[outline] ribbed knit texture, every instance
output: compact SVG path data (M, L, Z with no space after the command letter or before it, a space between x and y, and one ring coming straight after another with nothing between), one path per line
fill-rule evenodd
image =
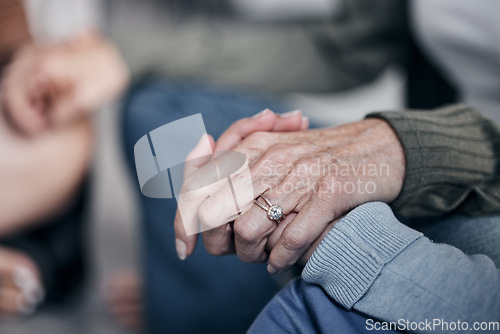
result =
M406 156L406 174L403 188L399 196L391 205L396 214L403 216L438 216L455 210L472 215L500 214L500 130L498 126L478 112L464 105L455 105L432 111L384 112L370 113L368 117L381 118L390 124L400 139Z
M361 206L353 210L334 226L331 232L325 237L308 262L302 273L302 277L305 281L321 285L331 297L346 308L351 308L369 289L385 265L389 262L422 234L403 225L395 218L389 206L380 202L373 202Z
M355 209L333 227L314 252L302 273L302 278L307 282L320 285L329 297L348 309L352 309L379 320L396 322L402 319L414 322L423 322L435 319L442 319L447 322L460 320L471 325L477 321L498 321L500 313L500 272L493 261L498 262L497 250L498 240L485 243L480 249L472 245L466 249L471 250L474 255L467 255L461 250L447 244L434 243L420 233L397 221L387 204L379 202L365 204ZM484 232L478 233L476 226L487 226L495 235L500 217L467 217L456 215L451 217L438 227L444 232L452 232L463 218L467 226L459 232L474 239ZM415 332L424 333L430 332L426 328ZM468 331L452 331L455 333L470 332L470 326ZM436 332L451 332L437 328ZM495 330L483 333L499 333ZM481 254L476 254L476 250L481 250Z

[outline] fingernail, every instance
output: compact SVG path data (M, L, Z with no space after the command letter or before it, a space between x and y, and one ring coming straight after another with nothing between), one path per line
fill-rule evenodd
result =
M310 119L306 116L303 116L302 119L302 123L308 122L309 120Z
M291 111L281 114L280 117L285 118L291 117L297 115L297 114L301 114L303 112L299 109Z
M186 251L187 253L187 247L185 243L181 240L180 239L176 239L176 249L178 256L180 260L185 260L187 256Z
M267 113L271 111L271 110L267 108L258 113L253 116L252 118L256 118L262 116Z
M277 271L276 269L269 264L267 267L268 272L271 274L275 274Z

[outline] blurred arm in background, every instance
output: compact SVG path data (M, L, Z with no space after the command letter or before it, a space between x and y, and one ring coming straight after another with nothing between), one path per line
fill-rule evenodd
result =
M349 1L339 0L336 12L323 19L297 19L272 22L251 22L238 18L238 13L233 13L233 19L216 21L203 16L178 20L171 17L165 8L159 8L155 17L141 16L140 8L152 6L152 2L136 3L125 1L106 0L101 3L108 6L106 22L108 32L124 56L133 74L151 72L172 79L200 81L267 92L324 92L351 88L374 79L388 67L402 59L406 34L404 3L396 0L383 0L371 5L358 0ZM33 31L43 46L31 47L18 54L5 80L4 102L15 125L24 132L34 133L53 125L60 125L85 114L117 96L127 84L128 73L117 50L95 28L101 24L93 13L98 6L92 1L64 1L38 2L26 0ZM61 19L71 13L70 29L61 29ZM19 82L24 82L29 77L33 84L19 91ZM160 21L161 25L148 29L148 21ZM120 7L128 8L130 17L121 16Z
M89 121L84 119L57 129L51 129L36 137L28 137L20 133L31 120L24 121L16 116L28 113L31 97L21 94L28 92L36 77L42 74L46 68L34 66L23 67L23 75L14 75L15 68L35 64L28 61L36 59L36 49L30 35L21 0L5 0L0 3L0 58L2 78L0 93L3 99L0 108L0 211L0 316L13 316L32 312L45 294L48 299L62 298L80 282L83 276L82 219L83 180L87 172L91 155L92 133ZM12 97L9 93L29 102L27 106L17 105L17 109L4 109ZM46 94L49 86L41 86L40 94ZM73 62L73 67L78 68L78 64ZM10 68L5 71L5 64ZM22 120L16 125L16 120ZM68 60L65 65L70 66Z

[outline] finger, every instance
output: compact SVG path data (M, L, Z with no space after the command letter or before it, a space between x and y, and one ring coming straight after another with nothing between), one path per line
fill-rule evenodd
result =
M256 241L259 245L257 254L252 248L250 252L250 246L246 248L249 252L242 251L241 255L244 260L250 262L261 261L263 257L262 252L264 248L263 236L259 234L259 239L255 240L256 234L247 233L246 228L251 229L256 224L265 224L267 216L259 212L259 219L255 219L256 212L253 203L256 194L261 194L270 188L276 186L292 167L288 164L280 164L275 172L267 174L265 163L279 161L273 151L266 154L248 170L241 170L230 177L232 183L228 186L220 187L206 198L199 208L198 216L202 225L208 228L214 228L236 219L235 228L243 229L242 244L246 241ZM228 249L228 236L216 236L216 232L205 234L204 239L210 247L209 251L213 254L225 254ZM218 159L219 166L226 166L234 163L230 153L235 154L235 152L228 152ZM293 154L285 151L291 147L282 148L278 147L280 155L288 158ZM224 240L219 249L216 248L217 242L211 239ZM257 232L267 231L271 226L265 225L262 230L253 230ZM239 218L236 213L244 212ZM282 198L277 193L275 198ZM227 234L225 230L217 230ZM231 168L224 168L230 171ZM241 217L250 217L246 219Z
M232 223L228 223L213 229L208 230L202 233L203 241L204 246L207 252L215 256L219 256L231 254L235 253L233 230Z
M234 227L236 252L241 259L246 262L261 262L267 258L266 247L267 243L267 239L275 230L279 224L275 221L270 219L266 210L256 204L254 205L237 219L236 219ZM278 205L282 210L284 215L288 215L297 205L298 199L288 194L283 194L275 188L267 191L264 195L272 205ZM269 208L269 202L268 204L262 196L256 200L262 204L264 208ZM293 217L287 217L284 219L290 221Z
M328 210L324 209L325 203L320 200L311 200L305 203L296 217L284 230L278 242L271 252L269 258L268 270L270 273L283 272L298 261L311 246L321 235L325 230L329 223L335 218L335 214L334 210Z
M278 114L276 118L273 126L272 131L280 132L289 131L297 131L301 129L302 123L302 114L301 110L295 110L282 114Z
M252 133L260 131L269 131L273 128L276 116L271 110L266 109L250 118L245 118L235 122L221 135L217 141L216 146L216 151L226 151L231 149L243 139Z
M309 118L307 117L302 117L302 120L300 129L301 131L306 130L308 129L310 124L309 122Z
M195 148L187 155L184 171L184 182L182 190L178 197L178 209L174 221L174 229L176 237L175 245L178 256L181 260L185 260L194 250L196 246L197 238L197 234L188 235L186 228L190 226L194 227L199 225L198 217L196 215L201 204L208 195L208 188L203 192L196 192L198 182L189 178L193 173L212 160L213 162L213 151L215 144L213 137L205 134L200 140ZM189 187L193 187L195 191L190 191ZM190 181L192 185L187 185Z
M220 213L232 212L233 203L231 200L233 190L237 197L241 194L255 194L255 196L240 196L246 198L248 201L239 203L242 213L251 207L255 198L269 189L279 184L287 175L294 166L286 161L293 161L296 155L302 153L295 146L278 144L273 146L269 150L259 151L238 144L237 152L242 151L246 158L246 162L250 166L249 170L242 169L233 175L231 175L232 185L232 189L228 187L220 187L217 192L212 193L203 204L204 209L201 213L205 215L205 222L209 226L218 226L217 221L222 217L227 218ZM219 169L229 170L234 169L235 161L234 153L231 151L217 158ZM206 215L207 212L213 212L212 216ZM264 146L269 144L263 143ZM251 159L248 155L252 155Z
M43 85L41 85L41 81L44 75L43 71L34 70L33 63L29 56L22 56L18 59L7 69L4 81L1 88L2 94L2 103L6 110L10 120L17 129L26 134L33 135L43 130L46 126L47 119L45 116L41 100L33 97L43 89Z
M198 217L204 232L203 237L205 247L209 253L220 256L234 252L234 245L232 225L227 223L235 220L241 212L246 211L251 204L254 198L253 186L250 172L246 158L238 152L228 151L216 159L218 175L220 186L214 187L201 205L198 210ZM211 198L216 198L214 203Z
M269 208L269 204L265 199L267 198L271 204L279 206L279 207L287 217L278 225L278 230L282 230L295 215L288 216L304 198L307 193L308 183L302 181L303 176L290 173L287 171L276 171L270 175L274 176L274 180L257 181L257 187L268 188L264 194L258 201L263 207L254 204L251 208L240 216L235 222L235 235L236 249L239 256L246 261L253 261L264 258L265 247L267 244L266 239L270 236L269 232L275 233L268 225L269 219L266 211L262 208ZM254 174L256 174L255 169L261 168L257 165L254 165ZM266 160L265 156L262 160Z
M26 85L24 86L17 86L13 87L9 86L5 86L4 92L2 94L2 102L6 110L9 119L17 129L29 135L33 135L45 128L47 121L43 114L43 110L41 110L41 105L35 101L30 99L30 94Z
M204 244L206 249L210 254L218 256L223 255L230 254L235 252L233 234L233 229L229 223L237 217L237 208L235 202L235 198L229 186L226 186L219 189L216 193L219 200L215 206L212 203L211 197L207 198L201 205L198 212L198 216L200 220L200 224L206 228L202 235ZM241 190L240 195L245 191L250 193L253 199L253 192L251 192L251 183L246 190Z
M288 224L296 217L297 213L295 212L290 212L283 221L281 221L273 232L267 239L266 250L270 253L274 247L275 247L278 242L281 235Z
M45 95L47 102L47 112L49 117L50 125L56 127L60 127L68 124L89 113L89 104L91 100L91 96L86 96L85 91L82 87L75 86L75 80L59 75L55 77L46 76Z
M231 149L249 135L255 132L262 131L295 131L307 129L308 125L308 120L303 118L300 109L282 114L274 114L270 109L266 109L250 118L244 118L232 124L221 136L217 142L217 150L220 151L230 150Z
M195 248L198 238L198 234L188 235L185 228L183 221L179 211L177 211L174 223L174 229L176 238L175 241L175 245L177 254L180 260L184 260L191 255Z

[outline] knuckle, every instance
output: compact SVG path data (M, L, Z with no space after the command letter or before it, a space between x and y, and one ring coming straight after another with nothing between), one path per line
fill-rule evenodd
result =
M318 163L318 159L317 157L307 156L303 156L296 160L294 164L296 166L307 166L305 167Z
M246 154L250 154L251 157L253 152L261 152L265 150L272 142L272 136L269 132L258 131L252 133L244 138L240 143L235 146L232 150Z
M264 239L258 244L253 247L249 248L247 247L243 247L243 245L236 243L236 251L239 258L243 261L249 263L261 263L267 259L267 254L263 250L265 246L266 240Z
M300 249L306 245L306 241L302 234L303 233L301 233L295 229L284 230L281 240L281 243L284 248L288 251L292 252Z
M230 238L227 238L228 229L226 224L213 229L208 230L202 233L203 242L206 249L209 254L216 256L220 256L230 254L234 249L234 245Z
M259 237L259 230L257 225L253 223L249 222L245 222L245 223L240 222L239 224L237 223L234 224L234 230L235 236L245 242L251 242L255 240Z
M272 146L268 149L264 155L264 159L263 160L267 161L271 161L274 163L285 163L290 157L290 153L292 148L293 150L293 145L285 144L280 143Z
M316 157L301 157L295 161L293 165L294 176L295 175L305 177L309 177L311 174L320 172L320 163Z

